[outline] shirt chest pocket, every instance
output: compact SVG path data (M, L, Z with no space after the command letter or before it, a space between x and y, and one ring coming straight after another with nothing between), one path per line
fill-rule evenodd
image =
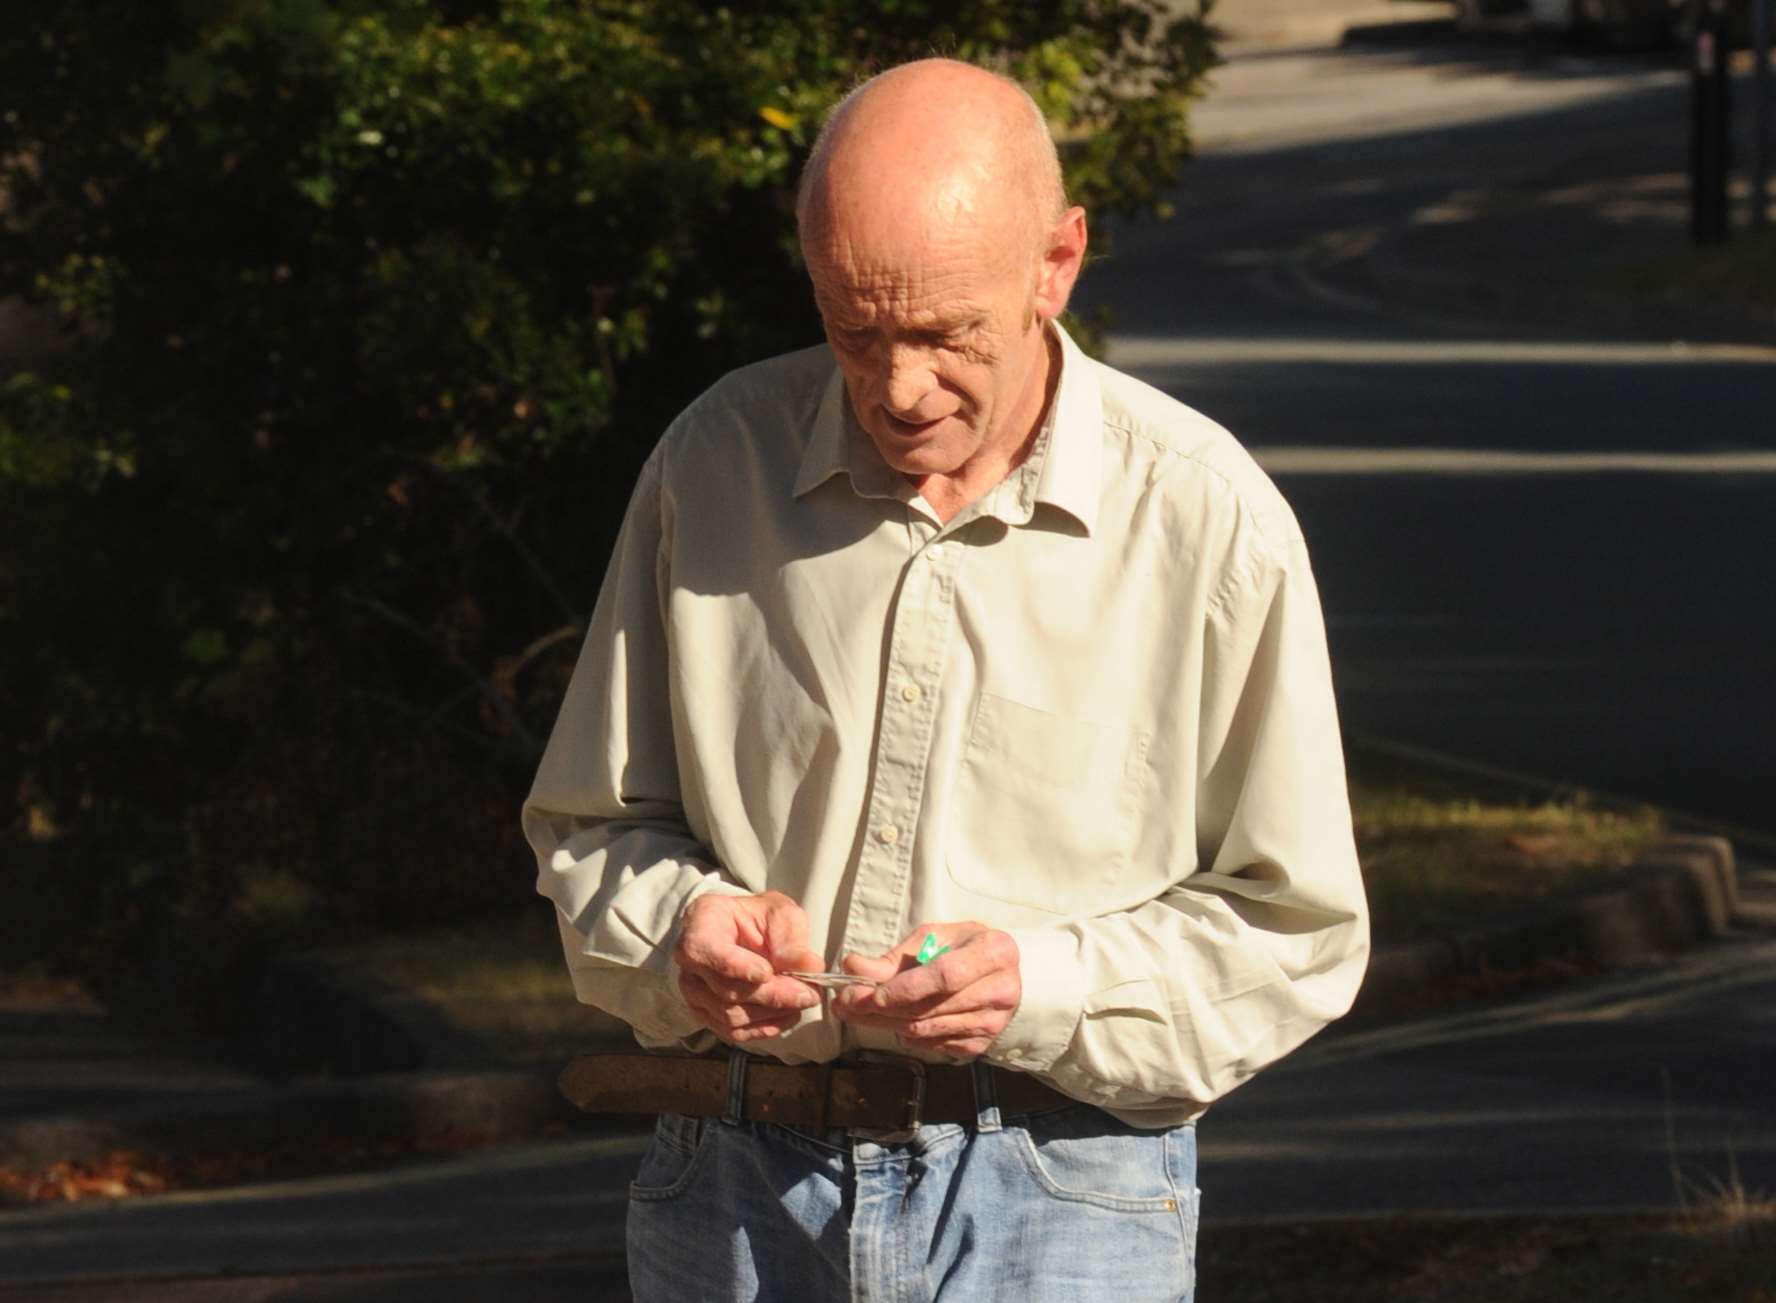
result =
M944 852L949 873L957 885L977 895L1064 915L1095 913L1106 908L1127 876L1132 846L1136 838L1149 734L1133 727L1062 716L983 692L966 744L951 804Z

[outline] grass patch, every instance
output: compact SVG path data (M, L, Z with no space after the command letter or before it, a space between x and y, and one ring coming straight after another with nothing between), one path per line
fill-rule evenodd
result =
M1368 755L1353 757L1349 770L1357 842L1378 942L1400 941L1420 933L1461 927L1481 917L1524 908L1552 895L1600 881L1619 871L1666 828L1660 812L1646 807L1625 810L1598 806L1580 792L1553 799L1533 799L1476 781L1457 779Z
M1440 1219L1408 1218L1258 1227L1205 1228L1200 1243L1198 1296L1224 1303L1293 1303L1309 1296L1317 1303L1544 1303L1548 1300L1608 1300L1612 1303L1665 1303L1680 1298L1722 1303L1776 1303L1776 1221L1767 1218L1731 1236L1681 1217L1620 1217Z
M633 1045L633 1039L626 1025L574 998L551 908L541 899L525 909L447 928L394 936L344 952L351 969L437 1007L453 1026L485 1047L491 1062L514 1065L556 1063L582 1049L600 1045Z
M1753 232L1735 230L1732 239L1724 243L1689 248L1608 272L1598 282L1603 289L1658 305L1714 311L1728 307L1752 314L1776 326L1776 230Z

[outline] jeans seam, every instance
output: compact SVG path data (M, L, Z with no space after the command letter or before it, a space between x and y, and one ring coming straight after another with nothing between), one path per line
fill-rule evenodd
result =
M689 1152L685 1168L669 1185L658 1187L641 1186L638 1180L631 1180L628 1187L630 1202L664 1202L673 1200L683 1195L702 1165L712 1142L706 1127L698 1130L697 1147ZM662 1140L657 1131L654 1144L660 1144L683 1156L687 1152L678 1144Z

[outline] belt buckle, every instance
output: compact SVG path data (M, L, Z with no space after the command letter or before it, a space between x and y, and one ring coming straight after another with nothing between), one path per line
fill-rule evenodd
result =
M927 1090L927 1065L920 1060L883 1051L861 1050L851 1056L853 1062L860 1064L884 1065L902 1069L908 1073L911 1079L910 1091L904 1101L904 1114L900 1129L887 1132L869 1131L869 1137L880 1143L904 1143L912 1139L921 1125Z

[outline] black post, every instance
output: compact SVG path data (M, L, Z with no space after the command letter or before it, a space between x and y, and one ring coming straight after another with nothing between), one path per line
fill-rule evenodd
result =
M1751 191L1751 223L1754 229L1763 229L1768 219L1768 180L1771 144L1769 128L1771 86L1770 82L1771 0L1752 0L1752 35L1755 63L1755 102Z
M1725 0L1697 0L1697 20L1692 65L1692 168L1692 234L1697 243L1724 241L1727 237L1727 184L1729 159L1728 36Z

